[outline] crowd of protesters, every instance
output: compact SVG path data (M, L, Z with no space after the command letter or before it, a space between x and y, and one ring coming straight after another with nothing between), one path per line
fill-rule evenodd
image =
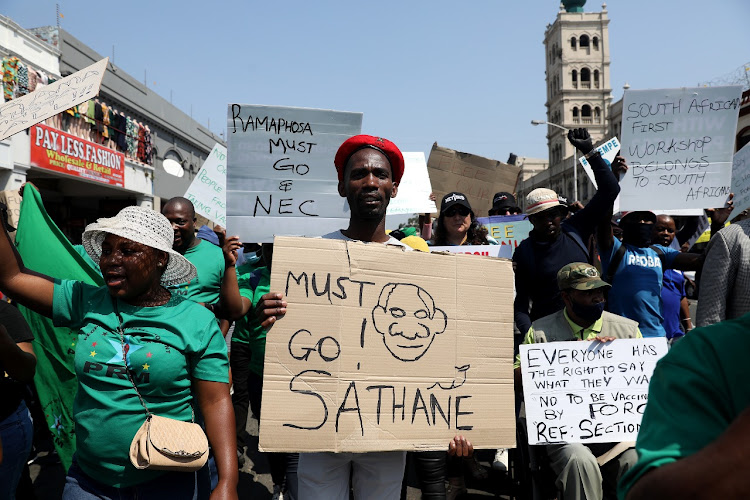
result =
M244 243L221 228L195 227L196 215L191 201L173 197L158 211L133 206L87 226L79 252L102 277L103 287L41 274L25 266L5 228L0 235L0 290L14 302L79 332L74 363L78 386L74 414L77 449L64 486L64 499L177 498L237 498L238 473L249 445L245 428L249 412L261 419L266 332L289 308L283 294L271 288L273 244ZM515 274L515 355L520 344L584 340L615 342L620 338L667 337L674 348L657 366L638 443L557 444L533 448L551 470L550 488L562 499L715 497L750 498L750 483L743 474L750 393L740 382L745 372L744 345L750 307L750 238L746 221L724 225L732 213L732 202L711 211L711 240L706 251L688 251L700 221L644 211L612 214L619 191L618 176L629 167L619 155L610 166L596 150L586 129L575 129L567 139L590 164L599 189L586 205L567 201L549 188L534 189L525 199L525 212L533 228L512 255ZM441 199L437 221L422 214L419 227L386 232L386 208L395 195L406 164L397 146L384 138L360 135L345 140L334 158L340 193L350 207L349 225L322 238L398 246L404 250L429 251L429 246L496 245L465 193L450 192ZM275 499L396 499L402 497L407 453L397 451L360 453L267 453ZM34 334L14 305L0 301L0 499L13 498L31 449L32 427L23 389L35 376ZM134 436L150 413L201 424L210 444L206 465L196 472L137 469L128 454ZM414 453L412 458L424 499L454 499L467 492L464 474L486 478L488 472L476 461L470 441L458 434L445 442L445 451ZM513 192L495 194L488 217L522 214ZM698 312L693 322L686 294L686 271L699 273ZM520 389L520 358L516 358L517 413L521 435L525 416ZM508 469L508 450L497 450L491 466L504 474ZM101 368L109 364L123 366L123 378Z

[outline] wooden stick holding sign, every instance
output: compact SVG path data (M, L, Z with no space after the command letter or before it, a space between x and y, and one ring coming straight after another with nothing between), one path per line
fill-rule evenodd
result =
M3 140L44 120L98 95L99 90L108 62L108 57L97 62L52 84L36 90L22 97L6 102L0 106L0 140Z

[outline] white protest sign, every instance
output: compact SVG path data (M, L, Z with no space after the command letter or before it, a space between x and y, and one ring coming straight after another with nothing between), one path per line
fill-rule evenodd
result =
M404 152L405 169L404 174L398 186L397 196L391 199L387 209L387 214L437 213L436 203L428 198L432 190L425 157L423 152Z
M575 342L557 342L521 345L520 353L529 442L530 445L565 442L572 443L576 442L585 443L635 441L648 399L648 387L656 363L668 350L665 338L646 338L642 339L619 339L605 344L597 341Z
M631 167L621 180L620 210L639 210L698 209L719 207L723 206L730 192L732 159L741 95L741 86L730 86L634 91L626 90L623 100L622 135L622 153Z
M611 164L619 151L621 146L616 136L605 142L596 148L596 149L601 155L607 166L611 168ZM579 160L587 175L595 187L598 189L598 185L595 179L593 171L588 161L585 157L581 157Z
M0 106L0 141L18 132L26 129L50 117L58 114L97 95L108 63L108 57L97 62L56 82L38 89L22 97L6 102Z
M194 204L195 211L209 220L226 228L226 186L227 170L226 166L227 148L217 143L203 164L184 196Z
M747 144L739 151L734 155L732 171L732 192L734 193L733 204L734 208L733 215L737 215L750 207L750 144Z
M227 224L232 234L238 234L243 241L272 242L274 235L320 236L347 226L349 218L348 204L338 193L338 178L334 163L335 153L345 140L360 133L363 114L315 109L241 104L229 104L228 112Z
M512 247L508 245L462 245L458 246L430 246L430 252L446 252L460 254L478 255L498 258L512 258Z

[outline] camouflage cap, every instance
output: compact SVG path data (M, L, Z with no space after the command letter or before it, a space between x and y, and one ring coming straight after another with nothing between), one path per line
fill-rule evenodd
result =
M558 288L561 290L571 289L582 290L588 290L612 286L602 280L598 270L591 264L577 262L566 265L558 272L557 277Z

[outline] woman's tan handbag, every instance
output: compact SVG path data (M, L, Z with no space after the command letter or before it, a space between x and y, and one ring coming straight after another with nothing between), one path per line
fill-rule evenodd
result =
M124 339L123 323L114 299L112 300L119 324L118 329L122 347L123 359L128 377L146 413L146 419L135 435L131 443L129 456L132 464L138 469L162 470L192 472L199 470L204 466L208 458L208 440L201 426L195 423L193 413L193 421L187 422L155 415L150 412L143 397L139 393L129 369L127 362L127 350Z
M208 442L205 434L199 425L191 422L185 422L150 414L134 436L130 449L130 461L138 469L197 471L208 461Z

